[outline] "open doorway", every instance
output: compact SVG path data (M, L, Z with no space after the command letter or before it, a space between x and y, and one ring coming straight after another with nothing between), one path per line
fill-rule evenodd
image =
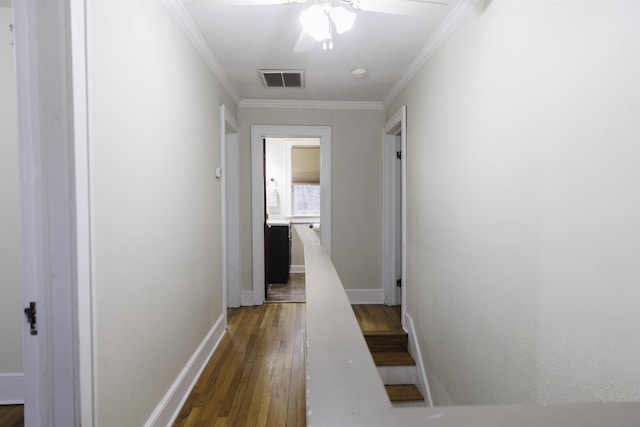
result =
M265 237L265 302L305 302L305 282L304 249L293 225L316 226L320 224L321 197L320 148L320 138L264 138Z
M238 167L239 163L238 130L238 122L224 104L220 106L220 130L222 171L220 175L222 179L222 231L223 249L222 253L223 281L223 295L224 307L239 307L241 303L240 254L240 229L239 182Z
M274 284L273 279L267 280L267 256L274 251L265 250L270 243L270 234L279 235L273 244L278 246L275 251L282 253L289 245L302 247L296 240L296 234L291 232L291 238L295 241L290 243L289 235L291 228L290 224L300 223L313 224L320 224L320 236L322 245L329 254L331 250L331 128L326 126L270 126L254 125L252 129L252 216L253 248L253 296L255 306L264 303L270 284ZM279 160L287 164L294 157L293 163L297 164L296 158L309 156L319 144L319 183L303 182L291 182L300 180L298 173L289 166L287 173L286 166L279 174L271 167L267 170L266 149L276 142L265 141L287 140L283 143L285 155ZM288 281L289 273L301 273L304 266L301 248L298 256L288 261L285 253L285 262L281 264L280 271ZM311 212L310 199L319 194L319 211ZM303 284L298 282L299 290ZM311 181L317 178L306 178Z
M383 269L384 273L385 305L401 305L401 316L404 324L404 318L406 291L406 189L406 108L402 107L384 126L384 215L385 238Z

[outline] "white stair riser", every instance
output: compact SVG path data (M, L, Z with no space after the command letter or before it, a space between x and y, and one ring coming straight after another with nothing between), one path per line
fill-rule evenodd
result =
M415 366L379 366L377 367L380 377L382 378L384 385L409 384L416 384L417 380L417 371Z

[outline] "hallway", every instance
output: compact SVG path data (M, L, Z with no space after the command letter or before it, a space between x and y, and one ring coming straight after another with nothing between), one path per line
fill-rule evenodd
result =
M178 416L174 426L286 426L293 427L305 425L304 350L305 305L293 303L273 303L260 306L229 309L227 332L203 372Z

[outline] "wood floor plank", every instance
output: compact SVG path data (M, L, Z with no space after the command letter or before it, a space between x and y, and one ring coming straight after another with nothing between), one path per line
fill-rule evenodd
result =
M304 326L305 304L266 304L258 307L246 307L228 310L228 330L185 404L174 424L179 427L212 426L285 426L297 427L306 425L305 410L306 403L304 381Z
M24 405L0 405L0 427L24 427Z

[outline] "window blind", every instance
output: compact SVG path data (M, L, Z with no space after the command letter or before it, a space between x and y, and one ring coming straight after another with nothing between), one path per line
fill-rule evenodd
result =
M320 183L320 146L293 146L291 149L291 179L292 183Z

